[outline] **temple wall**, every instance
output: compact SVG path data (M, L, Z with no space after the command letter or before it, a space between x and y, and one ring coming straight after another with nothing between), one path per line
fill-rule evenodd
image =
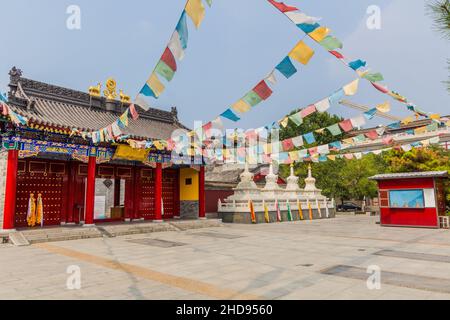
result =
M180 204L180 218L183 219L198 219L199 215L199 202L197 201L181 201Z
M4 152L0 152L0 230L4 229L3 228L3 216L4 212L5 196L6 178L7 166L7 162L8 152L2 151Z

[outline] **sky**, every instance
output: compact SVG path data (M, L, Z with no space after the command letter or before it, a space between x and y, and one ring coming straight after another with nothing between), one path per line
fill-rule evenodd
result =
M185 0L130 0L126 1L88 0L17 0L3 1L0 28L3 46L0 52L0 91L7 92L8 72L13 65L21 68L25 77L86 92L90 86L114 76L120 89L133 97L138 93L162 54L181 14ZM206 9L206 17L198 31L189 20L190 39L185 59L179 63L178 72L160 99L152 103L153 107L169 110L174 106L178 108L180 120L190 128L196 120L206 122L215 118L248 92L271 71L305 34L265 0L213 0L213 6ZM288 4L296 6L310 15L323 18L320 23L330 28L344 44L343 52L351 58L366 60L373 71L381 72L389 88L399 92L427 112L450 114L450 96L442 82L448 78L446 62L450 55L450 43L433 30L431 20L425 13L425 1L417 0L285 0ZM291 111L317 102L356 78L356 74L310 40L305 40L317 53L306 67L296 64L299 72L288 80L278 76L279 81L271 98L244 115L239 123L224 122L227 127L256 128L269 124L282 118ZM360 92L351 101L372 107L391 99L377 91L365 80L360 86ZM70 30L66 28L67 8L71 5L78 5L81 10L81 30ZM371 4L381 7L381 30L369 30L365 24L368 18L367 9ZM346 118L358 115L357 111L338 105L331 108L330 112ZM403 117L409 115L404 105L392 101L392 114ZM381 118L375 118L369 125L385 123Z

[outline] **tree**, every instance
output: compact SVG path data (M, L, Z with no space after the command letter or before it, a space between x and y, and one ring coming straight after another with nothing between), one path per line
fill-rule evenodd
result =
M438 146L432 146L434 147L426 148L414 149L408 152L404 152L403 150L393 150L385 154L383 159L387 168L388 172L396 173L401 172L443 171L448 171L450 174L450 151ZM447 203L450 204L450 183L446 182Z
M435 0L427 4L427 9L428 13L434 21L434 27L437 31L441 33L444 38L450 40L450 0ZM450 76L449 81L445 81L446 86L448 91L450 92ZM450 60L448 60L448 68L450 73Z
M335 161L330 161L312 164L313 175L317 180L317 187L322 190L324 195L328 197L343 200L357 199L361 200L365 197L373 197L377 195L377 188L376 183L368 179L373 175L384 172L383 162L379 156L369 155L361 160L350 160L338 159ZM342 118L325 113L316 113L306 118L301 126L296 126L289 124L286 128L281 130L280 136L281 140L294 137L327 127L340 122ZM316 134L317 142L306 147L312 147L342 140L344 136L333 136L327 131L320 134ZM306 177L308 169L309 163L295 163L295 174L302 178ZM281 166L281 175L285 177L289 176L289 166ZM304 187L304 182L301 178L299 186Z

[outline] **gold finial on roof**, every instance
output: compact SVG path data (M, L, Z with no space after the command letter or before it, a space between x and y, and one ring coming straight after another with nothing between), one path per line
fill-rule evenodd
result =
M109 78L106 83L106 90L103 92L106 99L111 100L115 100L117 96L117 94L116 89L117 85L116 81L112 78Z
M130 96L123 93L123 90L120 90L120 99L122 103L130 103L131 99Z
M91 96L100 97L101 93L101 85L99 82L97 86L93 86L89 87L89 95Z

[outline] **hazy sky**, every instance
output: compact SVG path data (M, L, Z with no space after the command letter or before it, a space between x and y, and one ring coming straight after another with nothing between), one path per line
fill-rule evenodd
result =
M14 65L22 69L25 77L84 91L89 87L112 76L116 78L120 89L133 96L139 91L160 57L174 29L186 0L134 0L122 1L98 0L94 1L80 0L2 0L0 67L0 88L4 93L9 79L7 72ZM179 70L163 95L153 106L167 110L177 105L181 121L192 128L194 120L210 121L244 95L278 64L304 35L301 31L265 0L214 0L212 8L207 8L206 18L197 32L189 20L190 40L185 59L179 65ZM352 58L367 60L371 68L384 74L388 86L406 96L426 111L450 114L450 97L441 82L447 78L446 59L450 57L450 43L443 40L433 31L430 19L425 13L425 1L417 0L285 0L311 15L323 18L321 24L329 27L344 44L344 53ZM288 81L279 76L279 82L272 98L246 114L238 125L244 128L258 127L279 119L292 110L318 101L355 78L355 74L327 53L308 38L307 42L317 51L309 66L301 67L297 64L299 72ZM363 81L359 94L352 98L354 102L372 106L390 99L371 87L369 83ZM66 28L67 8L71 4L79 5L82 13L82 30L72 32ZM382 30L369 30L366 26L368 5L379 5L382 10ZM346 117L358 113L341 106L335 106L329 111ZM393 114L406 115L404 105L393 102ZM381 123L382 119L375 119L373 124Z

